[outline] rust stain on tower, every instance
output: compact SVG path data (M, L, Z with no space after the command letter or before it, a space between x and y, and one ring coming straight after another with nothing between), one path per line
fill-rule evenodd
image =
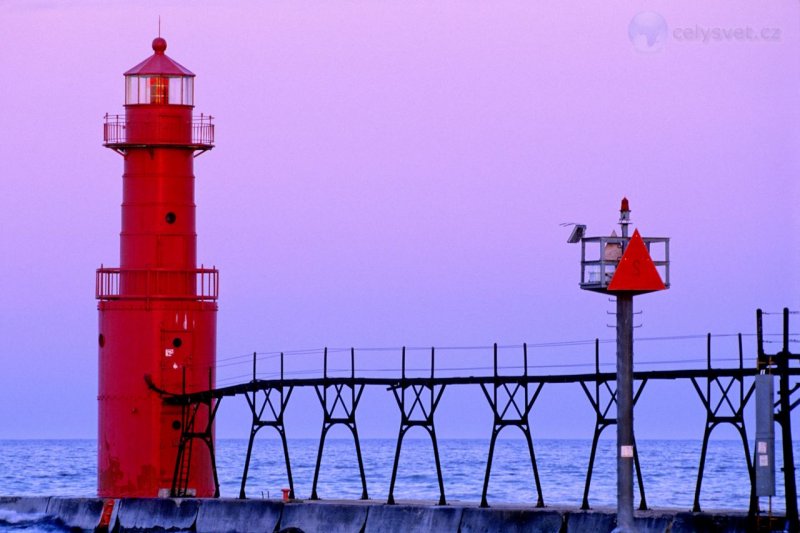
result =
M182 426L181 407L163 405L160 396L148 387L146 376L159 388L178 392L204 389L214 385L218 270L197 267L193 159L214 146L214 131L210 115L193 116L195 75L165 54L167 42L159 36L152 43L154 54L125 73L125 114L105 116L104 145L124 156L123 192L119 268L98 268L95 287L99 313L99 371L98 496L103 497L153 497L170 493ZM201 497L214 496L214 485L209 454L189 453L188 493Z

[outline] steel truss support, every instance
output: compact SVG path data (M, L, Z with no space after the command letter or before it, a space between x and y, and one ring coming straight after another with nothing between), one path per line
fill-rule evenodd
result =
M700 495L709 441L711 434L716 427L723 424L730 424L736 429L742 440L747 469L751 485L751 490L749 511L750 515L755 515L758 511L758 501L755 491L755 471L750 455L744 419L744 409L754 391L754 383L746 389L743 375L723 377L714 373L711 361L711 335L707 334L707 365L708 375L704 392L695 377L690 378L692 383L696 390L706 411L706 420L693 507L693 512L701 512ZM743 369L743 359L742 338L741 333L738 337L739 369ZM711 394L715 393L719 395L715 400Z
M289 498L294 499L295 495L290 461L284 423L284 414L293 390L293 386L285 387L281 384L277 386L254 389L253 391L246 391L244 394L251 412L252 417L251 428L239 495L240 500L246 498L245 490L255 437L260 430L265 427L272 427L277 431L281 439L289 487ZM280 358L280 376L282 384L284 378L284 355L281 351ZM257 384L256 369L256 353L253 353L253 384Z
M505 379L498 374L498 348L496 342L493 346L494 371L491 385L492 393L484 382L480 384L485 396L493 411L494 417L493 429L490 444L480 506L484 508L488 506L487 494L493 460L494 449L498 435L505 427L517 427L522 431L526 439L532 467L537 494L537 507L544 507L544 501L531 433L530 412L544 384L540 382L535 384L527 381L528 372L527 355L527 344L523 344L523 380L515 379Z
M394 491L398 469L402 443L407 432L413 427L421 427L428 433L431 438L440 493L438 505L446 505L445 491L434 421L434 414L445 389L446 385L437 385L433 382L435 371L435 350L431 347L430 382L420 383L416 380L411 384L406 378L406 348L402 347L402 361L401 380L388 388L393 394L401 413L401 419L387 503L395 504Z
M617 424L614 409L619 399L614 373L600 373L599 341L595 341L595 373L530 375L527 366L527 345L523 346L525 370L521 375L500 375L498 369L498 347L494 346L494 372L488 376L437 376L435 370L435 350L431 350L431 374L425 377L408 377L404 351L401 377L384 376L380 377L355 376L354 350L350 350L350 375L329 376L327 348L324 353L324 372L322 377L286 379L283 374L283 355L281 359L281 377L274 379L256 379L255 368L252 381L214 389L186 393L185 377L181 393L159 389L148 375L144 377L148 387L161 396L166 404L181 407L181 430L171 490L174 497L187 496L194 440L201 439L210 455L216 491L219 495L212 427L221 399L226 396L245 396L251 411L251 430L240 493L243 498L255 437L262 427L274 427L281 437L291 495L295 496L283 417L294 387L314 388L323 409L323 423L313 481L311 499L318 499L317 489L326 436L333 425L344 424L353 435L362 487L362 499L369 498L355 414L365 386L382 387L392 392L400 410L401 417L388 501L393 503L403 439L412 427L420 426L431 436L442 505L446 503L443 477L433 416L446 387L480 385L494 415L481 501L482 508L488 506L487 495L496 442L499 434L506 426L518 427L526 437L537 493L537 507L544 503L531 432L531 412L544 384L579 383L597 415L581 509L589 509L589 494L600 435L607 427ZM706 410L706 422L697 479L693 510L700 511L699 500L711 435L718 425L731 424L741 437L751 485L750 513L758 513L758 500L755 496L755 468L747 440L743 412L754 390L749 378L768 369L780 379L775 419L782 428L785 494L789 530L800 533L790 415L800 402L795 393L800 391L798 362L800 355L789 353L788 310L784 310L784 337L782 350L776 354L764 354L760 310L758 316L759 366L744 368L742 338L738 337L740 365L729 368L711 368L711 336L707 335L707 365L703 368L646 371L634 372L633 405L637 402L649 380L690 380ZM633 455L641 499L639 509L647 508L638 453L634 444Z
M214 481L215 489L214 497L220 497L220 487L216 465L213 430L213 423L222 398L216 399L210 396L206 399L194 402L181 404L181 432L170 494L171 497L184 497L193 496L187 493L191 466L193 443L195 439L200 439L205 444L209 454ZM198 414L204 407L207 414L205 426L195 431ZM186 379L186 371L184 367L182 381L183 394L185 395ZM209 389L212 385L211 368L209 370Z
M354 348L350 349L350 377L343 380L328 377L328 351L325 347L324 354L324 360L323 381L321 385L315 385L314 387L323 410L324 416L310 500L319 500L317 488L325 440L328 432L334 425L343 425L349 429L353 436L362 486L361 500L368 499L366 478L355 417L357 407L364 389L364 384L354 384L355 377Z
M617 392L615 387L611 386L616 384L616 376L605 377L600 373L599 354L599 339L595 339L595 367L594 392L590 391L585 381L581 381L580 384L593 408L596 415L596 420L589 460L581 510L590 510L589 499L590 489L599 438L604 430L609 427L617 424L617 418L609 415L612 407L617 405ZM634 436L633 456L640 496L639 510L648 510L642 472ZM640 380L633 397L633 406L635 406L648 380L645 378ZM608 399L603 398L604 393L608 394Z

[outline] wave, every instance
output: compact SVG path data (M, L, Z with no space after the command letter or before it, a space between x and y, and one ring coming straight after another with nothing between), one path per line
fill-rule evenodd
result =
M22 513L10 510L0 509L0 532L17 532L40 533L53 533L70 531L53 518L42 513Z

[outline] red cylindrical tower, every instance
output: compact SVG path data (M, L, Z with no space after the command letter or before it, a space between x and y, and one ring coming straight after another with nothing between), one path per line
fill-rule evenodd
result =
M154 54L125 73L125 115L106 115L103 144L124 156L123 194L119 268L99 268L96 281L99 316L99 371L98 496L103 497L154 497L171 489L182 425L180 407L164 406L160 397L146 384L146 375L161 389L178 392L205 389L214 383L218 273L215 269L197 268L193 162L195 156L213 147L213 127L210 116L193 117L194 74L165 55L166 41L158 36L152 43ZM215 495L209 454L192 453L188 493L203 497ZM195 420L196 428L206 420Z

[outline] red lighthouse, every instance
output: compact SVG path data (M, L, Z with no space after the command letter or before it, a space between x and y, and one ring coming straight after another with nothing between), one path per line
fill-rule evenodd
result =
M213 148L213 127L210 116L193 117L195 75L166 55L167 42L159 36L152 43L154 54L125 73L125 115L106 115L103 144L124 156L124 166L119 268L99 268L95 284L99 313L99 374L98 495L102 497L154 497L169 491L173 480L182 421L180 407L163 405L160 397L147 384L146 377L163 390L188 392L213 385L215 360L218 271L197 267L193 161L198 154ZM207 453L188 453L188 494L204 497L215 495L212 471Z

